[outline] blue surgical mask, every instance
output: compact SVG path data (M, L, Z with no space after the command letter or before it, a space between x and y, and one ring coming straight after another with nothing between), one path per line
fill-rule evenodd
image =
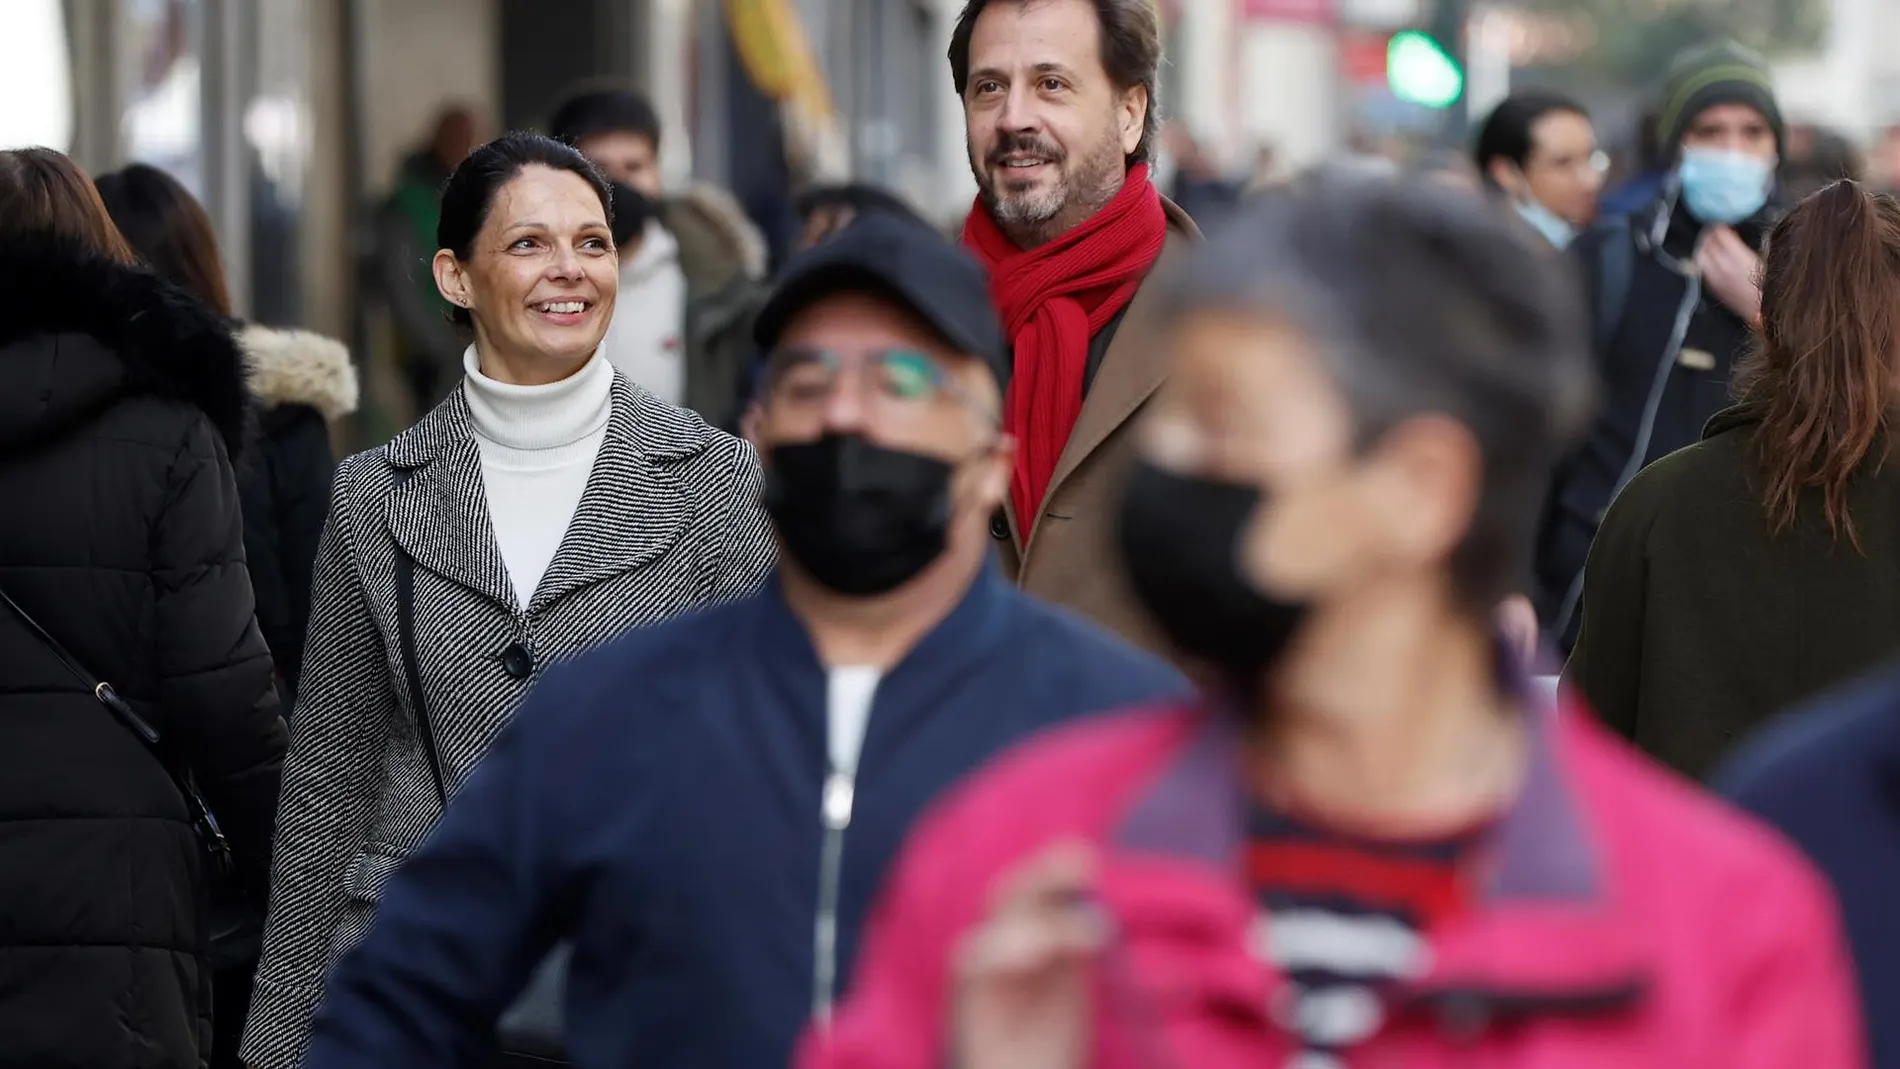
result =
M1775 160L1735 151L1695 148L1684 149L1679 169L1682 197L1691 214L1702 223L1732 225L1753 217L1766 203L1774 176Z
M1536 200L1516 200L1513 205L1520 217L1554 247L1560 250L1566 248L1576 237L1576 227Z

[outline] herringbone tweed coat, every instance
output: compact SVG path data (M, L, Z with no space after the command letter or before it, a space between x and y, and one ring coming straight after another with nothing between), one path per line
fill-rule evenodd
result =
M301 1062L324 978L335 959L366 933L384 880L437 821L440 807L417 734L397 629L397 553L413 557L417 660L449 791L463 783L545 666L606 641L622 631L753 591L773 564L773 541L760 501L761 473L751 447L656 399L616 373L608 433L564 541L525 612L519 612L492 530L469 410L461 389L388 446L352 457L340 466L316 568L304 673L286 766L265 947L241 1056L256 1069L292 1069ZM534 672L519 679L520 656L500 656L517 642L533 655Z

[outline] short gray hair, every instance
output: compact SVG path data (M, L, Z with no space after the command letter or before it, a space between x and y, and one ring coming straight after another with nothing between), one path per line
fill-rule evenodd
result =
M1479 199L1421 182L1365 177L1265 195L1226 220L1210 242L1167 278L1163 311L1174 319L1197 310L1225 309L1284 320L1311 341L1352 413L1359 448L1369 448L1402 422L1425 414L1442 414L1467 427L1479 444L1484 471L1480 498L1468 535L1452 561L1453 580L1471 608L1485 611L1528 579L1535 530L1552 469L1578 441L1594 411L1595 384L1586 315L1567 261L1520 238Z

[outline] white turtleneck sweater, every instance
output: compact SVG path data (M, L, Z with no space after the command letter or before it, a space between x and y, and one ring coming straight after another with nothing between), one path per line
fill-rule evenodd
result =
M559 548L580 501L607 430L611 408L612 364L597 352L579 371L559 382L531 387L503 383L482 375L474 345L464 355L464 391L474 424L492 527L520 609L525 610Z

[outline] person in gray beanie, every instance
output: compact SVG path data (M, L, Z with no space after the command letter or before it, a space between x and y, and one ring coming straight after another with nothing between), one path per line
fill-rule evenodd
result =
M1541 526L1536 559L1539 615L1550 638L1567 653L1582 615L1582 570L1600 518L1618 491L1646 464L1700 439L1703 426L1728 400L1730 374L1759 315L1759 251L1766 232L1783 209L1775 177L1785 130L1768 67L1759 54L1724 40L1684 52L1668 67L1657 111L1658 156L1670 167L1657 200L1632 214L1606 217L1571 245L1593 310L1593 342L1603 389L1603 405L1582 447L1555 471Z
M1733 149L1728 145L1707 145L1708 137L1687 140L1711 108L1740 105L1756 112L1753 121L1764 125L1773 137L1777 151L1786 133L1767 62L1757 53L1731 41L1720 41L1681 53L1668 67L1656 124L1660 157L1681 159L1688 149Z

